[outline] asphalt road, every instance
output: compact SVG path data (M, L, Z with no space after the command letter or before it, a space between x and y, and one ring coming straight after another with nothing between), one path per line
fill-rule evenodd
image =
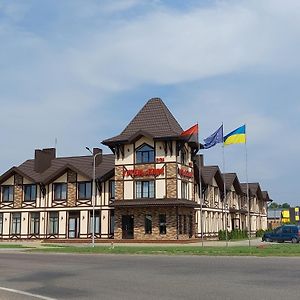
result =
M267 258L245 257L210 257L188 256L140 256L118 255L87 255L0 253L0 300L65 299L159 299L165 300L186 299L277 299L300 299L300 258ZM2 289L13 289L8 291Z

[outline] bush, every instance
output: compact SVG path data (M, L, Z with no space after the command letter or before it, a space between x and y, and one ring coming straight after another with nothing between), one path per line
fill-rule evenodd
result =
M236 229L229 232L228 233L228 240L233 240L246 239L248 236L247 231L245 230ZM226 231L224 230L220 230L218 234L219 240L226 240Z
M257 230L256 233L256 237L262 237L264 233L268 232L272 232L272 229L266 229L268 230L259 229L261 230Z
M257 230L256 233L256 237L262 237L265 232L265 230L261 229L259 230Z

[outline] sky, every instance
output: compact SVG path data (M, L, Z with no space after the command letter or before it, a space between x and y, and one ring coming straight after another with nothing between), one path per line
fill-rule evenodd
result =
M299 132L300 96L300 59L300 0L184 0L59 0L0 0L0 174L32 157L35 149L54 147L56 139L58 156L88 155L86 147L102 147L107 154L110 150L101 144L102 140L119 134L146 102L151 97L161 97L184 129L198 122L200 127L200 142L224 123L225 134L245 123L247 127L248 182L259 182L263 190L268 190L270 197L276 202L300 206L300 197L297 192L300 148ZM225 147L225 169L222 163L222 149L220 145L208 150L203 150L206 165L218 165L226 172L237 172L241 183L246 181L245 145L234 145Z

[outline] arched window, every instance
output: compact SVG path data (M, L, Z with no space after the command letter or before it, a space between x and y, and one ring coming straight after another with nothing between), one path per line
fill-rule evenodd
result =
M146 144L141 145L136 151L136 163L150 163L154 162L154 148Z

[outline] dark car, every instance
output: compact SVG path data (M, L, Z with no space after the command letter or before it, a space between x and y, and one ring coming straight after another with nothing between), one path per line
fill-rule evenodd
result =
M263 235L262 240L263 241L270 242L275 241L279 242L290 241L293 243L299 243L300 239L300 226L298 225L284 225L277 228L276 228L271 232L267 232Z

